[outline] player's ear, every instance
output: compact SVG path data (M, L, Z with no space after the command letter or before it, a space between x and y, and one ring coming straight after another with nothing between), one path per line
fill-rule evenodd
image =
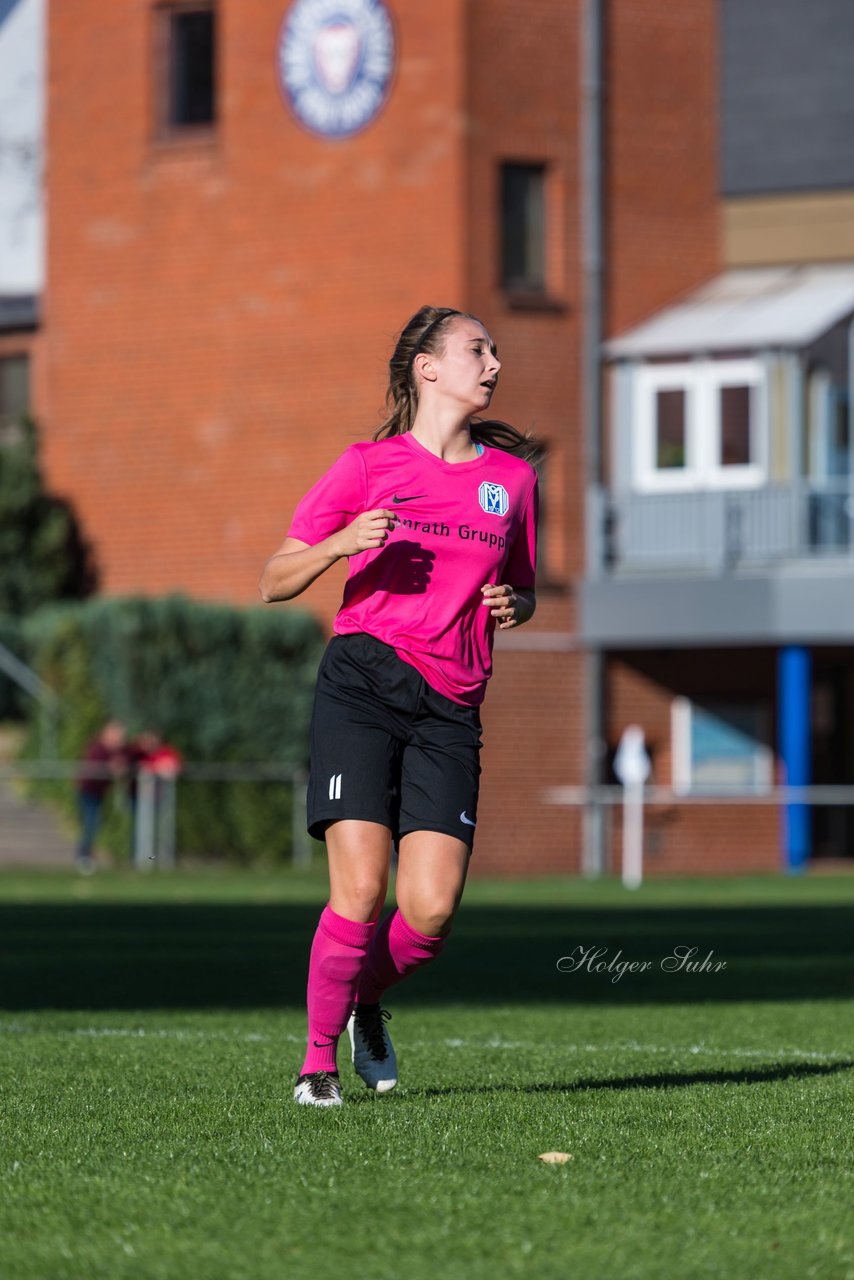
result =
M430 354L425 352L421 352L416 355L413 365L414 368L425 381L434 382L437 376L436 367Z

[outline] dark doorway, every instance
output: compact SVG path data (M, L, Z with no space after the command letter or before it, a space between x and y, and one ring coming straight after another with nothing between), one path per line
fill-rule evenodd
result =
M822 655L816 650L812 708L813 742L813 783L818 786L854 786L854 653ZM854 858L854 806L822 805L813 807L813 858Z

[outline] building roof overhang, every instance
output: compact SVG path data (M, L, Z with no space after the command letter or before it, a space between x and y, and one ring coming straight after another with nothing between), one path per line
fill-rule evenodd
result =
M732 269L718 276L676 304L657 313L648 320L604 344L605 357L612 360L681 357L749 350L804 348L854 313L854 263L766 268Z

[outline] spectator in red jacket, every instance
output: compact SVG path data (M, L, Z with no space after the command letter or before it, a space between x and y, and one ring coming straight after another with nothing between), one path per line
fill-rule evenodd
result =
M139 774L143 772L153 773L159 778L174 778L181 770L183 759L178 749L163 741L159 734L152 730L146 730L131 741L127 749L130 773L130 788L132 797L135 801Z
M76 852L76 865L81 872L88 873L94 870L93 849L102 818L104 800L115 779L127 771L126 733L124 725L119 720L110 720L87 746L80 760L81 767L76 780L76 786L81 830Z

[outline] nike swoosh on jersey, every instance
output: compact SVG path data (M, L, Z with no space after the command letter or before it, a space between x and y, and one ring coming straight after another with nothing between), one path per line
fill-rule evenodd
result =
M415 500L426 497L426 494L411 495L404 497L400 497L395 493L392 500L394 504L399 504Z
M460 815L460 820L465 824L474 827L476 826L476 821L471 820L466 814L464 810Z

